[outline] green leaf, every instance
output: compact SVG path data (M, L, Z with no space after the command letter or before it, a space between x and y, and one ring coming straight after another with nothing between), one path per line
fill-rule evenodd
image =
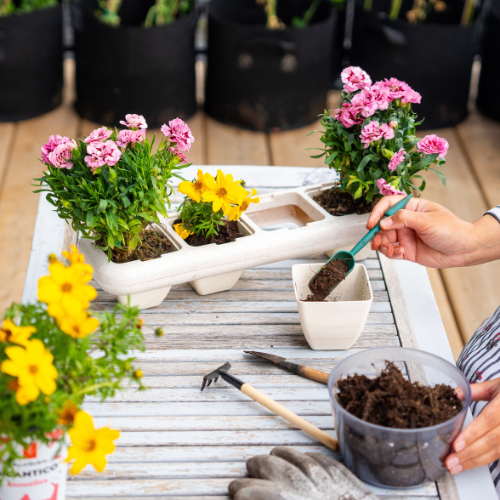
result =
M358 173L359 172L362 171L367 164L369 162L378 157L374 154L369 154L365 156L364 157L359 164L357 168Z
M108 202L106 199L101 199L100 201L97 209L97 213L101 213L102 212L107 208Z
M93 228L95 224L95 221L93 212L89 211L88 211L86 215L86 224L91 228Z
M428 169L432 171L436 174L441 178L443 186L446 186L446 179L444 175L442 173L435 169L431 168Z

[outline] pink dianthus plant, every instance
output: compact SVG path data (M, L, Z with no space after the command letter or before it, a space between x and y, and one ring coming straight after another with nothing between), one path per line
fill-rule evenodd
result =
M421 192L425 187L425 183L420 181L419 172L431 170L441 177L444 185L445 179L442 173L430 165L434 164L440 168L445 163L444 159L448 149L448 144L445 139L432 135L419 139L416 135L416 127L420 124L411 106L421 103L421 96L405 82L393 77L373 83L369 75L359 67L350 67L343 70L341 76L344 87L341 93L341 105L330 114L325 113L322 120L323 132L321 153L314 158L325 157L325 164L339 172L340 182L335 188L351 194L354 199L363 198L369 201L388 194L402 194L414 191Z
M152 150L153 139L148 138L146 121L143 116L130 114L122 122L127 128L120 131L100 126L82 140L77 141L58 135L52 135L41 149L41 160L47 168L43 178L35 179L41 183L40 191L49 191L47 199L54 205L59 216L72 223L73 228L81 233L83 237L98 241L99 247L108 252L109 259L114 246L120 246L131 253L141 241L147 226L153 222L160 223L159 215L167 216L166 205L170 205L169 196L173 193L172 178L177 175L175 171L189 166L185 155L192 145L194 138L188 125L178 118L170 121L168 125L163 125L161 139L156 152Z

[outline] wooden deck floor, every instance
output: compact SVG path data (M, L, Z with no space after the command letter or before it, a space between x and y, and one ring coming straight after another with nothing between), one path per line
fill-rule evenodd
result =
M17 123L0 123L0 284L0 310L4 310L11 302L20 300L28 261L39 196L32 194L32 179L40 174L43 166L38 160L41 146L51 134L60 134L75 138L87 134L97 125L80 119L72 108L72 88L68 84L64 104L56 110L41 117ZM442 204L464 219L471 221L481 216L487 209L500 203L500 125L473 112L468 119L457 127L439 130L438 134L448 140L450 147L444 172L447 178L447 187L443 188L438 176L428 175L425 197ZM318 134L306 138L305 134L316 128L314 124L303 129L268 134L246 131L220 124L200 112L188 122L196 139L188 159L196 164L300 166L321 167L321 160L311 158L305 148L317 146ZM478 326L500 303L500 261L476 267L438 271L428 270L451 345L456 356ZM72 62L67 60L66 69L68 83L72 81ZM335 106L339 99L338 93L332 92L329 107Z

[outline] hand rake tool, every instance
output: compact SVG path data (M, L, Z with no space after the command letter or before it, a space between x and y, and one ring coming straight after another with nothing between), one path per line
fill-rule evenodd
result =
M346 276L346 278L354 268L355 264L355 260L354 256L369 242L370 242L377 233L381 230L379 223L373 228L355 245L351 251L339 251L335 253L317 273L315 273L309 282L309 287L311 287L319 274L324 270L331 261L338 260L342 260L346 262L348 269ZM410 192L410 194L390 208L386 211L384 217L381 219L392 216L399 210L405 207L413 195ZM333 287L330 291L328 295L332 292L335 287Z
M280 416L329 448L333 450L338 450L338 442L332 437L278 403L248 384L229 374L228 371L231 367L230 363L226 363L202 378L203 380L201 391L206 387L210 386L212 381L216 382L219 377L274 413Z

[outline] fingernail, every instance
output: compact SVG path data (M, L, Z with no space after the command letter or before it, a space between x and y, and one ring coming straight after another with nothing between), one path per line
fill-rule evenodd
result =
M388 249L387 247L382 247L382 251L385 255L387 253Z
M394 251L395 255L400 255L401 253L401 249L402 251L401 247L395 247Z
M455 451L458 452L462 451L466 446L466 445L465 441L461 440L462 441L457 442L454 447Z
M459 458L455 457L450 459L449 459L446 464L447 468L451 471L454 468L459 465L460 461Z
M458 473L462 472L463 468L463 467L459 465L460 466L458 466L454 468L449 471L452 475L458 474Z
M390 228L393 224L393 223L392 219L389 218L387 219L382 220L380 224L383 229L385 229Z

